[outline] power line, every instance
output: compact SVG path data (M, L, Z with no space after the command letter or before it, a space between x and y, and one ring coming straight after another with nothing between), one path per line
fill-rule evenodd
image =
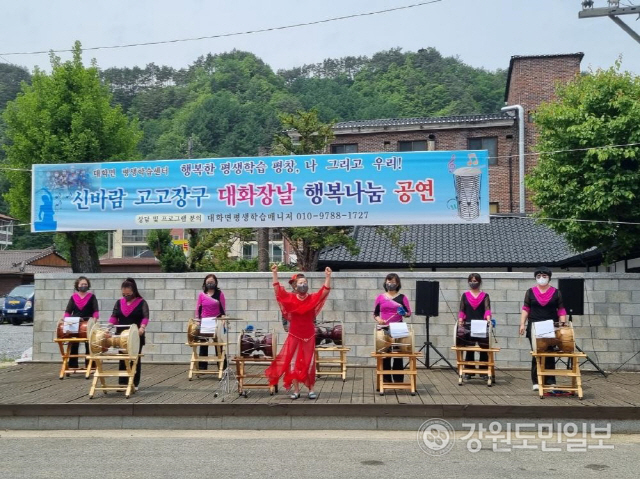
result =
M222 34L204 36L189 38L127 44L83 48L82 51L88 51L108 49L116 49L155 45L187 42L238 36L269 32L322 24L327 23L361 17L370 16L419 7L440 2L444 0L429 0L431 1L422 2L409 5L395 7L382 10L354 14L313 21L275 27ZM14 52L0 53L0 55L35 55L42 54L72 52L72 49L61 49L57 50L46 50L27 52Z

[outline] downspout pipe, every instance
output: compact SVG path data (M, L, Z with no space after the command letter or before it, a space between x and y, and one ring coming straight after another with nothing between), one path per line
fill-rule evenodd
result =
M517 111L518 121L518 144L519 166L519 212L524 215L525 212L525 187L524 183L525 171L525 133L524 108L520 105L511 105L502 108L501 111Z

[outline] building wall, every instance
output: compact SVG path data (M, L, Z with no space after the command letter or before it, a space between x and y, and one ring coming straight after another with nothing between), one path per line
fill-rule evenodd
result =
M490 202L498 202L498 212L503 213L519 212L517 139L517 124L505 127L462 128L442 130L436 129L431 130L427 129L408 132L400 132L388 131L370 134L337 134L332 145L357 143L359 152L397 151L399 141L427 140L430 135L435 135L435 150L463 150L468 149L468 139L480 137L496 137L498 142L497 150L498 154L497 164L489 167L489 182Z
M533 153L537 140L538 135L533 118L535 112L541 103L550 101L556 98L556 89L558 84L565 84L575 79L580 73L581 54L552 57L517 57L512 60L510 81L507 93L507 105L522 105L525 113L525 153ZM527 155L525 165L525 174L530 173L537 163L537 155ZM530 200L530 194L527 190L527 212L533 211L533 206Z
M558 277L585 277L585 316L573 318L577 342L602 368L613 369L631 358L640 348L640 274L578 273L554 274L552 284L556 286ZM151 311L143 362L187 362L190 350L185 345L187 320L193 316L196 296L201 286L204 274L136 274L141 294L147 299ZM373 350L373 303L381 288L384 273L335 273L331 293L319 320L344 322L350 364L371 364L370 354ZM529 368L531 359L528 341L518 336L520 312L524 291L533 284L532 275L523 273L483 273L484 289L490 295L497 324L496 333L501 351L497 356L498 367ZM238 328L251 324L257 328L277 330L281 345L285 338L271 284L271 275L266 273L218 273L219 281L227 299L227 315L244 319L231 325L231 353L235 353ZM36 279L36 309L34 331L33 356L35 361L59 361L58 346L52 341L56 325L71 294L75 274L37 274ZM453 357L450 350L458 302L466 286L466 273L402 273L402 292L407 295L414 309L416 280L434 280L440 282L439 316L430 319L430 336L436 347L452 361ZM120 285L125 275L105 274L88 275L100 304L102 321L106 322L116 299L120 297ZM410 321L416 333L416 348L425 340L425 317L413 316ZM322 273L309 273L311 290L319 288L323 281ZM640 356L636 356L623 366L623 370L640 370ZM289 274L281 273L280 278L283 284Z

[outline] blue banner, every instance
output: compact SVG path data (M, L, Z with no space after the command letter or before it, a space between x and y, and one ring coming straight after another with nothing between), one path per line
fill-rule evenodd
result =
M276 157L228 158L43 165L32 165L32 232L133 229L262 227L361 225L391 225L437 223L489 223L488 172L488 153L484 151L451 151L364 153Z

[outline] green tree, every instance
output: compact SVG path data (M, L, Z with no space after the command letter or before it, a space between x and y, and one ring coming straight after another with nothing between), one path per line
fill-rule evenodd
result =
M273 153L282 155L291 154L299 155L324 153L334 136L331 123L327 124L320 122L317 110L299 111L294 114L283 114L279 116L285 131L296 130L295 141L286 132L276 135L273 149ZM279 228L283 236L291 245L297 257L297 266L300 271L316 271L320 252L325 248L342 245L346 247L350 253L355 254L359 251L351 234L353 228L340 226L341 227L311 227Z
M0 112L4 109L7 102L14 100L16 96L20 91L22 82L30 83L31 76L27 69L14 65L0 63Z
M189 258L189 265L191 270L196 271L257 271L257 260L239 260L229 257L229 252L236 241L248 240L253 238L253 230L249 228L224 228L222 229L202 229L198 231L197 239L191 238L190 243L191 248Z
M48 164L91 162L130 159L136 156L136 146L141 136L136 122L129 121L120 108L111 106L111 95L107 87L101 84L97 67L93 64L87 68L82 64L82 52L80 42L75 42L72 60L62 62L57 56L51 55L51 75L36 69L30 86L23 83L22 91L14 101L9 102L3 115L6 125L6 142L4 146L7 156L5 163L12 168L30 169L33 163ZM70 246L69 257L74 272L96 272L100 271L95 232L64 232ZM10 187L4 198L9 202L11 215L22 220L30 219L31 195L31 177L23 171L5 171Z
M160 261L162 272L184 272L188 270L187 262L182 248L174 244L169 229L150 230L147 236L147 244L151 251L153 251L154 256Z
M538 149L541 153L538 165L527 179L527 184L533 191L533 201L539 209L539 218L568 219L561 221L540 219L557 232L562 234L578 252L595 246L601 248L608 263L621 258L640 245L640 229L638 225L620 224L615 222L640 222L640 146L614 146L640 143L640 77L620 71L620 62L613 67L581 76L571 83L558 89L558 100L539 107L534 118L539 131ZM595 223L588 220L603 221L607 223Z

